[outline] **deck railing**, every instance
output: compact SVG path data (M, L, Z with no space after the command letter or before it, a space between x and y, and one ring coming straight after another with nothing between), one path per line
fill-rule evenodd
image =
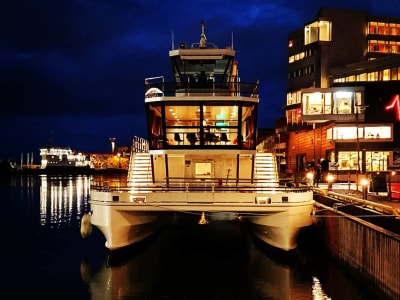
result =
M212 95L227 96L233 96L258 97L259 91L259 83L257 82L253 83L239 82L230 83L232 82L207 82L203 84L198 83L186 82L171 82L160 81L156 82L146 82L145 87L145 92L152 88L155 88L159 90L163 93L163 96L174 96L178 93L181 95L192 96L208 94Z
M312 187L305 185L293 186L287 185L283 185L273 181L264 179L216 178L203 178L199 179L183 178L167 178L162 181L150 182L149 181L137 182L128 186L123 186L111 181L102 181L96 180L91 183L91 189L99 191L134 191L139 193L160 192L233 192L250 193L257 192L261 193L274 192L303 192L311 190Z

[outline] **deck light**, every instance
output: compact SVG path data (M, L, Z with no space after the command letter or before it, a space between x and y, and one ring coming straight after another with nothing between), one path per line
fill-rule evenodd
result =
M362 192L363 196L363 200L366 200L367 198L367 187L369 182L368 181L366 178L364 178L361 180Z
M334 176L329 174L327 176L328 187L328 191L331 191L332 189L332 185L334 180Z
M314 174L312 172L308 172L306 175L306 176L308 180L308 183L311 187L313 184Z

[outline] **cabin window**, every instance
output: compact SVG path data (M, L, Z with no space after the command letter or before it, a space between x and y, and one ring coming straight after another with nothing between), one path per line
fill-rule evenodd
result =
M254 145L254 135L256 127L256 105L253 103L240 103L228 101L215 101L211 102L197 102L188 105L188 102L176 102L149 104L148 108L150 140L150 149L160 149L174 147L241 147L252 148Z
M195 165L195 174L196 178L211 178L212 172L212 163L210 162L196 162Z

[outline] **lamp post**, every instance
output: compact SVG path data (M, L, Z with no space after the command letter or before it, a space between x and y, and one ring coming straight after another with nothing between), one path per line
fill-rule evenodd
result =
M328 191L331 191L332 189L332 187L334 179L333 175L328 174L327 177L328 187Z
M111 153L114 153L115 149L115 143L116 139L115 137L111 137L109 138L111 145Z
M358 190L358 185L360 169L360 157L359 153L360 149L359 134L359 118L358 114L359 110L358 106L360 105L356 104L356 145L357 157L357 161L356 180L356 190Z
M279 133L276 135L278 139L278 147L277 145L275 150L277 153L277 154L278 162L277 160L278 166L278 172L280 175L281 171L281 164L280 143L280 133Z
M356 183L356 188L358 191L358 184L360 169L360 150L359 131L359 112L364 112L366 108L370 107L369 106L356 103L355 102L356 115L355 113L356 119L356 137L357 163Z
M313 180L314 178L314 174L312 172L308 172L306 178L307 176L309 186L313 186L314 184Z
M362 188L363 200L367 200L367 192L368 180L365 178L364 177L361 181Z
M396 175L396 172L394 171L392 171L388 173L388 200L390 201L392 198L392 189L391 184L392 180L392 176Z

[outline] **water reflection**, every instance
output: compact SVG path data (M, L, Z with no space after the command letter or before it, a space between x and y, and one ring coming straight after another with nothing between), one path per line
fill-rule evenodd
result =
M191 215L186 218L178 214L175 222L151 238L131 247L110 253L104 245L104 236L96 229L88 239L83 239L79 233L80 217L89 210L90 183L94 180L114 182L112 176L103 176L86 176L61 177L53 176L15 176L9 179L9 185L0 185L4 213L0 220L8 246L2 248L1 262L6 272L7 281L1 295L8 299L26 299L36 296L42 299L231 299L315 299L368 299L368 289L355 285L352 279L320 252L296 252L292 258L281 257L255 242L247 230L229 214L206 215L209 224L197 225L201 215Z
M40 221L41 225L51 225L57 227L68 225L80 220L81 216L89 210L88 199L90 195L90 186L97 182L108 183L113 186L122 185L126 184L126 175L100 174L92 176L68 176L46 175L40 175ZM24 198L28 198L33 197L30 192L34 186L34 177L21 177L21 185L26 187L20 190L29 192Z
M223 221L206 225L187 224L170 228L142 243L108 255L107 259L98 271L93 271L88 261L81 261L81 273L82 279L89 282L92 299L236 299L274 299L278 300L287 299L330 299L325 293L317 275L312 273L306 263L295 254L288 256L280 256L253 242L252 237L242 227L239 223Z
M71 224L71 221L86 212L88 208L87 201L90 191L90 176L61 177L57 176L40 175L40 219L41 225L52 225L58 227L62 225Z

